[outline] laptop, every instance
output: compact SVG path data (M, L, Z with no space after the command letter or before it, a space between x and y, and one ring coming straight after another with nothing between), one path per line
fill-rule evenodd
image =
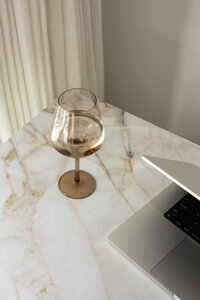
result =
M176 299L189 300L200 300L200 197L200 168L192 164L149 156L142 156L143 160L172 180L172 183L142 208L122 224L109 235L109 241L122 253L155 280L169 293Z

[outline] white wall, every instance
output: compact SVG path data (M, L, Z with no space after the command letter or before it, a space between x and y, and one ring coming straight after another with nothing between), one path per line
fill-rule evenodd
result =
M151 122L174 132L190 140L200 144L200 119L199 115L200 111L200 0L102 0L102 10L105 66L105 80L106 100L126 110Z

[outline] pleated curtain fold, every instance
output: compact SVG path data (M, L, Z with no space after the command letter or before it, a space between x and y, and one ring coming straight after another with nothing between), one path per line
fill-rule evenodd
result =
M104 79L103 56L101 15L101 0L4 0L0 0L0 143L9 138L14 132L36 115L64 90L73 87L82 87L89 88L95 92L99 98L103 99L104 93Z

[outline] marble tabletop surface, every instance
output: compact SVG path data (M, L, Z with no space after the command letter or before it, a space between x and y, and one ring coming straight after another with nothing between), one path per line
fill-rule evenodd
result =
M119 300L132 299L149 300L172 299L169 295L153 281L109 244L107 237L109 233L169 184L169 180L141 160L141 155L145 154L195 163L200 166L200 147L130 114L105 103L100 104L106 136L103 146L96 154L81 160L81 168L92 173L95 177L97 182L96 191L87 198L79 200L73 200L61 194L57 185L58 179L63 172L74 168L74 160L58 153L51 146L49 138L56 102L52 106L42 112L4 144L0 148L0 300L33 300L37 299L60 300L100 300L109 299Z

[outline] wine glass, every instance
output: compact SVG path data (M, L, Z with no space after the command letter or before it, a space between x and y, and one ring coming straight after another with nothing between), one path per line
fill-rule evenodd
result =
M94 93L89 90L81 88L74 88L63 92L58 99L58 106L56 111L54 123L51 135L51 141L54 148L60 153L69 157L75 158L75 170L72 170L65 173L60 177L58 184L60 191L65 195L69 197L79 199L89 196L95 190L96 182L93 176L87 172L79 169L79 162L80 158L84 158L93 154L101 148L104 138L104 128L101 119L101 117L96 97Z

